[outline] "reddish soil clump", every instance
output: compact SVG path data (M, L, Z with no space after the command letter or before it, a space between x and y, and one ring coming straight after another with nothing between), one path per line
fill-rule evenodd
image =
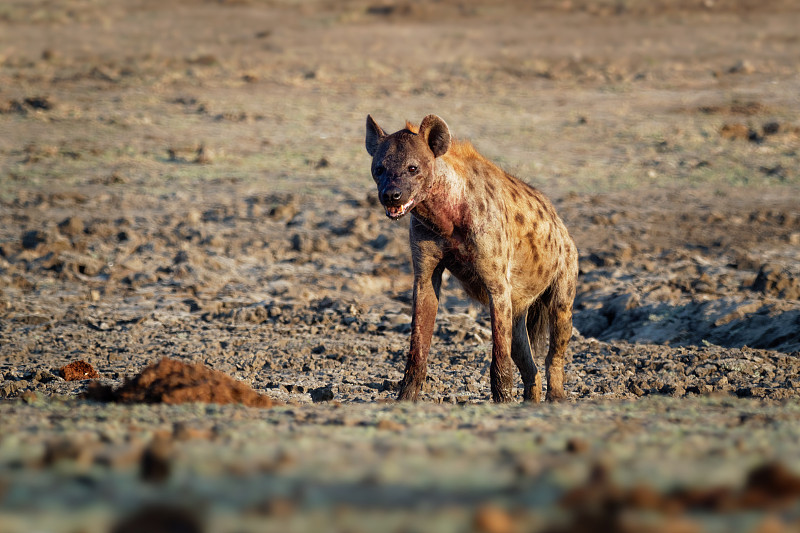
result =
M100 376L95 369L88 363L82 360L74 361L64 366L59 370L64 380L68 381L85 380L98 378Z
M222 372L211 369L200 363L191 364L163 357L159 362L149 365L139 374L116 390L94 383L85 396L90 399L123 403L161 403L174 404L194 402L224 404L237 403L252 407L272 407L281 403L266 396L260 395L247 385L232 378Z

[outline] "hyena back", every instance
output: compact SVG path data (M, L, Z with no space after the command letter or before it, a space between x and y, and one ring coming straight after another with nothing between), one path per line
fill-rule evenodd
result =
M491 389L494 401L504 402L512 400L513 360L522 375L524 400L541 401L542 383L531 351L543 356L549 333L549 345L545 360L548 401L564 399L564 359L572 330L572 308L576 290L578 268L576 246L550 201L539 191L510 175L479 154L470 143L452 140L447 124L435 115L427 115L417 129L408 122L405 128L388 136L369 115L366 126L366 149L372 157L372 175L377 185L380 200L389 218L398 219L411 212L410 239L414 275L411 347L398 400L416 400L424 380L444 268L450 271L462 284L467 293L490 309L492 337Z

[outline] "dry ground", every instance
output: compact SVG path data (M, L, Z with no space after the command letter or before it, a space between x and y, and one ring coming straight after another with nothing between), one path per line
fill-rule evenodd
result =
M800 519L792 472L799 472L797 397L800 393L800 139L799 8L792 2L644 2L430 3L70 0L5 2L0 8L0 394L0 507L0 523L10 531L106 531L124 515L156 499L181 515L161 518L221 531L333 529L551 531L611 520L610 529L639 531L657 509L649 527L779 531ZM552 197L581 251L581 276L566 386L572 402L558 406L490 406L488 316L446 282L422 406L388 405L403 369L410 324L410 272L406 222L391 223L377 205L362 139L367 112L390 130L432 112L444 117L457 137L470 138L483 153ZM108 406L75 399L88 382L62 380L57 370L71 361L87 360L112 387L164 356L209 365L290 406L264 411L244 408ZM638 507L625 500L597 503L610 517L567 498L600 463L625 488L644 482L661 495L681 487L728 487L725 500ZM772 460L790 468L764 504L752 504L753 468ZM205 513L179 511L201 503Z

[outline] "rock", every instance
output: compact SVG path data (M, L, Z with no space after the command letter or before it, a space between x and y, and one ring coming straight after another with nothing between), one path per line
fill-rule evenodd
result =
M334 397L334 393L331 385L327 385L322 387L316 388L309 391L312 401L316 403L331 401Z
M211 429L196 427L190 424L183 422L178 422L173 425L173 438L178 441L199 440L207 440L211 438L213 433Z
M735 64L728 68L727 72L731 74L751 74L756 70L752 64L749 60L738 60Z
M24 389L27 385L27 381L16 381L14 382L7 382L3 384L0 388L0 398L10 398L15 396L19 390Z
M24 98L24 103L30 108L36 110L52 110L56 105L54 101L48 96L35 96L31 97Z
M172 442L166 438L156 437L144 451L141 457L140 466L140 475L142 480L153 483L161 483L165 481L169 478L172 468Z
M781 130L781 126L779 122L775 121L770 121L762 125L762 131L765 136L773 135L778 134Z
M191 226L196 226L202 222L203 218L203 214L199 210L195 209L190 209L185 215L185 222Z
M630 311L640 306L640 298L638 294L634 293L626 293L615 297L605 304L602 311L610 323L611 323L618 317L622 316L626 311Z
M309 253L313 250L313 245L312 238L307 235L299 233L295 233L291 238L291 243L292 249L298 252L305 253Z
M31 377L31 381L42 383L48 383L57 379L57 377L49 372L45 371L37 370Z
M89 436L85 434L80 433L68 436L57 438L48 442L45 447L43 461L45 465L49 466L62 461L71 461L83 465L88 465L92 463L98 446L96 441L91 440Z
M405 313L390 313L392 314L387 314L382 318L382 322L388 329L402 333L410 332L411 328L411 316Z
M388 392L395 392L399 391L400 385L401 382L387 379L385 379L382 384L381 388L379 390L382 392L390 391Z
M406 426L402 424L392 420L386 419L382 419L376 424L376 428L380 430L394 431L399 432L405 430Z
M206 530L196 511L192 511L179 507L173 507L163 504L152 504L144 506L131 515L122 518L111 528L110 533L137 533L145 531L154 532L165 532L200 533Z
M294 217L298 210L297 205L293 202L288 203L284 203L273 207L269 210L268 215L272 218L285 221L289 221Z
M371 247L378 251L383 250L387 246L391 239L384 234L379 234L377 237L367 243L371 246Z
M464 386L467 392L474 393L479 393L481 390L481 384L474 380L467 380Z
M644 396L645 392L638 384L631 382L628 388L635 396L639 397Z
M141 443L127 443L121 445L111 446L101 450L95 456L94 461L96 464L116 469L120 469L132 467L141 462L143 451Z
M75 237L84 233L85 227L84 221L79 216L72 216L65 219L58 224L59 231L65 236L70 237Z
M768 463L752 469L748 475L744 490L745 496L750 501L778 501L782 499L788 501L795 499L800 495L800 477L781 463Z
M756 141L760 138L757 132L744 124L740 123L725 123L720 130L720 136L725 139L736 140L743 140Z
M26 391L20 395L20 399L27 404L33 404L37 402L40 398L35 391Z
M788 299L800 299L800 280L779 264L768 263L761 266L751 288L754 290L770 295Z
M208 148L204 145L201 145L197 150L195 158L193 162L197 164L211 164L214 158L214 154L212 150Z
M48 236L44 231L38 230L30 230L23 233L21 239L21 243L23 248L28 250L35 249L39 245L48 241Z
M579 437L572 437L567 440L566 445L566 451L573 454L578 454L586 452L590 449L590 443L584 439Z
M682 384L678 383L671 384L667 384L663 386L659 389L659 394L669 395L675 397L681 397L685 395L686 391Z

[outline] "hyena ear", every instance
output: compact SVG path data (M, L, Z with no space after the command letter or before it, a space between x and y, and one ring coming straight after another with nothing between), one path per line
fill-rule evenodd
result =
M438 116L432 114L425 117L422 121L419 128L419 134L428 145L436 158L445 154L449 148L451 140L451 136L447 124Z
M366 149L370 156L374 156L381 141L386 137L385 133L369 114L366 120L366 136L365 143Z

